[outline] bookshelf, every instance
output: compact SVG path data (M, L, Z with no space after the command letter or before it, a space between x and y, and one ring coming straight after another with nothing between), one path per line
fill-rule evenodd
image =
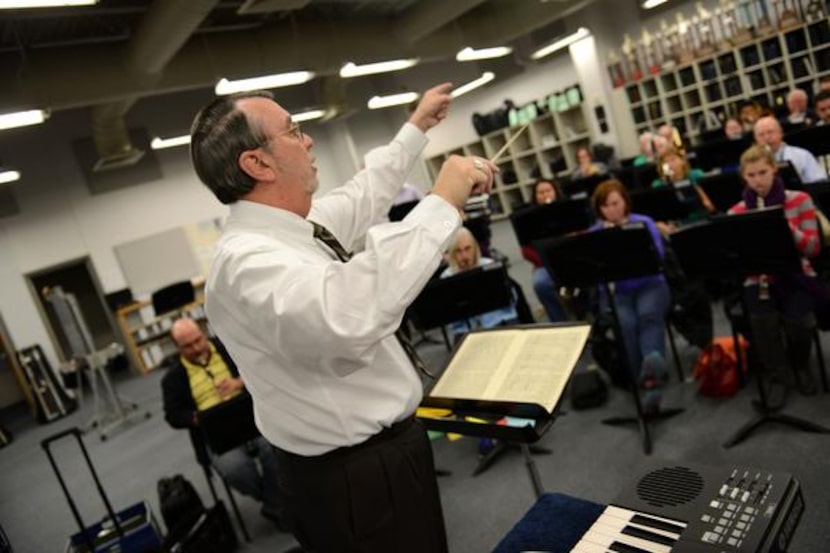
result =
M639 82L625 84L625 91L637 133L653 129L666 122L670 122L684 135L693 139L706 130L714 130L729 116L736 115L740 101L753 99L775 108L781 107L785 102L786 94L794 88L801 88L811 94L817 78L830 73L830 20L824 19L792 27L743 42L728 50L724 50L643 78Z
M507 216L515 209L531 201L533 183L540 177L561 180L567 178L576 167L576 152L579 147L591 145L592 138L588 126L585 103L581 102L564 110L545 113L532 120L529 127L496 162L502 172L496 176L490 204L494 219L501 219ZM501 149L522 125L496 130L480 137L477 141L462 145L426 159L427 171L433 181L436 177L445 159L450 155L477 156L489 159Z
M204 309L203 282L194 285L196 293L196 300L179 308L159 315L155 314L151 301L147 300L135 302L118 310L116 316L129 353L134 365L145 375L160 367L165 358L178 351L169 334L174 321L185 316L198 321L202 326L206 326L206 317Z

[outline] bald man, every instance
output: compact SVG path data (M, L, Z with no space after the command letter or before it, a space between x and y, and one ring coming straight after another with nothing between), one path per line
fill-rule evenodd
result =
M812 154L804 149L786 144L783 140L783 132L780 123L773 116L766 116L759 119L754 126L754 137L757 144L768 147L774 156L776 163L791 162L803 184L827 179L827 173Z
M202 464L209 463L225 478L229 485L243 494L262 502L261 514L283 530L288 530L282 516L282 504L278 492L277 459L270 444L261 437L220 455L216 455L208 451L198 428L200 413L223 402L247 393L236 366L220 342L208 339L199 324L191 319L184 318L176 321L171 328L171 336L177 347L180 355L177 363L167 371L162 380L163 402L166 421L174 428L188 428L198 460Z

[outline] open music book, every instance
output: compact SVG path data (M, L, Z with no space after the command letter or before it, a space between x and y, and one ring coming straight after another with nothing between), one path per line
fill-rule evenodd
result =
M486 406L523 404L543 409L545 413L552 414L562 395L572 372L582 352L590 331L590 326L586 324L571 325L554 325L501 328L469 332L456 349L446 368L424 403L431 406L459 407L455 400L472 408ZM524 409L498 410L507 414L516 413Z

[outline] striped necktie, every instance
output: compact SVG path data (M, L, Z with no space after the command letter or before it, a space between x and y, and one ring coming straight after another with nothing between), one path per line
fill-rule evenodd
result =
M344 263L349 261L354 254L346 250L336 237L327 229L318 223L312 222L313 228L313 235L315 239L320 241L333 251L339 260ZM408 336L400 328L394 333L414 367L422 374L427 377L434 379L435 377L427 368L425 364L416 351Z

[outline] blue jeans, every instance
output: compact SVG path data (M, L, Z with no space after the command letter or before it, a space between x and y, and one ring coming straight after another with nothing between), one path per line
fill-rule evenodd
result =
M615 299L620 325L630 365L639 380L643 360L650 352L658 352L664 360L666 354L665 333L665 316L670 306L670 291L664 280L650 282L632 291L616 292ZM607 306L607 300L603 297L603 304Z
M243 494L262 502L264 510L274 514L279 514L282 510L282 502L279 495L279 483L277 471L277 459L272 447L265 438L259 437L245 445L236 448L217 456L211 456L213 466L227 481L229 485Z
M532 284L537 297L543 306L550 322L558 322L570 319L561 305L556 285L549 271L544 267L537 267L533 269L532 278Z

